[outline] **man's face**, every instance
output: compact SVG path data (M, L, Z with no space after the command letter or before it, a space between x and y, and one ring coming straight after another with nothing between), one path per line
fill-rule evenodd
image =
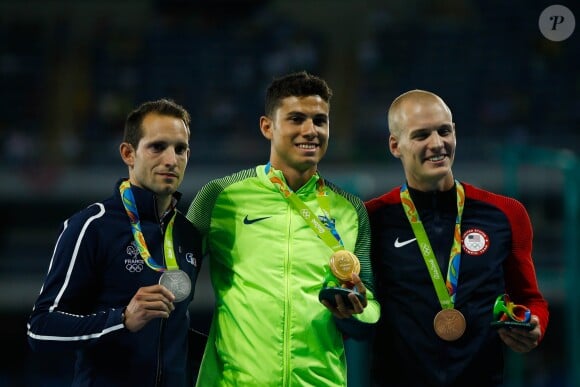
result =
M448 109L436 99L419 101L411 100L402 104L398 117L400 132L397 136L391 135L389 142L391 153L396 157L401 159L407 180L411 187L426 191L450 188L453 183L452 167L456 146L455 127Z
M150 190L160 197L168 196L174 193L182 182L190 153L188 142L189 136L184 122L178 118L151 113L144 117L142 125L143 135L136 149L129 145L126 156L123 156L125 162L129 167L129 176L132 184Z
M316 171L318 164L327 151L329 136L329 105L321 97L316 96L297 97L293 96L283 99L281 106L277 109L274 117L263 117L261 121L262 134L271 141L271 154L270 159L274 167L283 171L292 170L302 173L309 170Z

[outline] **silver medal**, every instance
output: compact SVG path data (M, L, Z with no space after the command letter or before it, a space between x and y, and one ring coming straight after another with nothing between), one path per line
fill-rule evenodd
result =
M191 282L189 277L184 271L180 270L169 270L163 272L159 280L159 284L163 285L168 289L174 294L175 298L174 302L180 302L187 298L191 291Z

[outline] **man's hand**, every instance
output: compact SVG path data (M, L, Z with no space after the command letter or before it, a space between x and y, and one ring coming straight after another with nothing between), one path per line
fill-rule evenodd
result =
M161 285L156 285L139 288L137 292L131 300L124 313L124 326L132 332L136 332L143 328L149 321L159 318L168 318L170 314L175 308L173 304L174 296L168 289Z
M522 328L513 327L507 328L502 328L498 329L498 333L503 342L514 351L518 353L526 353L537 347L541 336L541 328L539 324L539 320L536 315L532 315L530 321L534 327L533 329L529 330Z
M332 312L334 316L340 319L349 318L354 314L361 314L367 305L366 292L366 288L358 275L353 273L352 276L352 285L357 289L359 294L363 296L363 302L358 298L356 294L350 293L348 297L350 305L346 304L340 295L335 295L336 306L333 305L326 300L322 300L323 305Z

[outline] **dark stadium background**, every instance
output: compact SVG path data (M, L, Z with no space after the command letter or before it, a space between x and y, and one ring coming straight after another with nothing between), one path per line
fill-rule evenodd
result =
M579 232L580 176L577 157L580 144L580 51L578 27L570 38L557 43L540 34L538 19L543 9L555 3L544 1L395 0L391 1L324 0L72 1L0 1L0 216L0 313L4 359L0 365L0 386L63 386L70 380L72 354L31 354L26 342L26 321L48 265L60 222L77 210L109 195L117 178L127 174L117 152L125 116L132 107L147 99L169 97L184 105L192 115L192 155L183 187L183 210L202 183L214 177L266 161L269 147L257 129L265 88L273 76L304 69L325 77L334 91L331 113L331 145L320 169L338 183L367 200L402 182L401 166L387 151L386 109L393 97L412 88L430 89L443 97L454 111L458 141L455 176L488 189L514 195L527 206L535 228L535 258L540 285L551 305L551 324L542 346L526 356L508 354L507 386L580 386L580 337L580 302L575 284L580 273ZM198 283L191 311L199 331L207 331L213 299L206 271ZM580 18L579 2L559 0L576 15Z

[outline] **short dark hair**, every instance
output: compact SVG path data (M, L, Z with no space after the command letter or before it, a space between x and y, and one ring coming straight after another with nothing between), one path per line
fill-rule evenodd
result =
M267 89L265 101L265 114L271 118L275 111L280 105L282 99L292 96L307 96L316 95L320 96L323 100L329 104L332 96L332 91L325 80L317 76L310 74L304 71L292 73L274 79Z
M189 129L191 119L189 114L185 108L170 99L163 98L158 100L145 102L129 113L126 119L124 131L123 142L127 142L137 149L140 140L143 136L142 123L146 115L150 113L153 113L164 116L169 116L177 118L183 121L188 131L188 136L190 132Z

